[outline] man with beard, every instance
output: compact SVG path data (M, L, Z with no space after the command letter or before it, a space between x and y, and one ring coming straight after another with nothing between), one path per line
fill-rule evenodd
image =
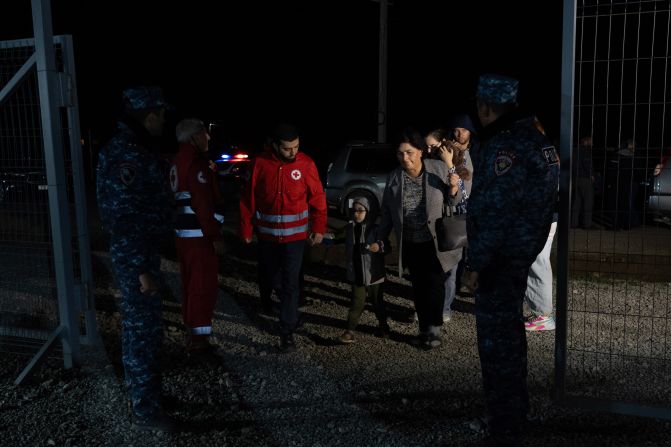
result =
M269 303L273 287L273 280L279 271L281 278L280 305L280 351L285 352L295 351L294 335L298 322L299 278L306 239L310 245L320 244L326 229L327 210L325 194L315 165L311 158L299 151L299 135L294 125L280 124L274 129L271 146L255 159L249 180L240 202L240 234L245 243L251 243L254 226L258 239L259 285L262 305Z

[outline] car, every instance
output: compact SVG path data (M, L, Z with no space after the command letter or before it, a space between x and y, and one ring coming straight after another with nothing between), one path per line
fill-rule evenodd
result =
M651 213L654 221L667 224L671 224L671 150L668 150L666 156L663 157L660 163L655 166L650 183L650 188L647 200L648 211Z
M219 154L214 161L217 167L217 177L219 182L219 186L225 202L229 203L232 201L239 199L242 187L249 178L251 162L252 158L249 153L239 150L236 146L232 152L226 152Z
M328 207L346 217L352 199L357 196L367 197L373 209L379 212L388 173L399 165L392 145L365 141L355 141L346 144L338 150L334 161L328 165L325 189Z
M9 203L19 204L17 203L37 202L42 203L48 200L46 172L44 170L26 169L5 169L0 172L0 203L11 204Z

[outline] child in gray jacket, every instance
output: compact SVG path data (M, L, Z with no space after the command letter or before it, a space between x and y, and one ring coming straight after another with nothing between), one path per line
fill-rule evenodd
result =
M346 261L347 279L352 283L352 302L348 313L346 330L339 338L340 342L348 344L354 342L354 330L358 324L365 305L366 297L372 302L379 324L376 335L387 339L391 330L388 325L382 287L386 276L384 255L389 249L390 244L378 239L378 226L374 223L375 217L371 211L369 200L365 197L355 197L351 209L352 219L344 228L344 239L346 246Z

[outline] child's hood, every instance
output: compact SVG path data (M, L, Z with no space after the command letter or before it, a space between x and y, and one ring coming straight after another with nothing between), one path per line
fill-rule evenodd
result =
M369 199L365 197L361 196L355 196L352 201L352 208L357 203L364 207L366 210L366 216L362 223L374 222L376 216L373 215L373 211L371 209L371 205Z
M352 202L353 204L357 203L364 207L369 214L370 210L370 205L369 201L366 197L360 196L356 197L354 197Z

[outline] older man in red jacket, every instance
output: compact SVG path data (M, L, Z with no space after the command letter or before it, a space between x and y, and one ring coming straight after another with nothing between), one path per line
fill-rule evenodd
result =
M221 228L223 216L217 213L215 209L221 197L215 177L204 154L208 151L210 137L202 121L195 119L186 119L177 124L176 134L179 145L179 151L170 170L170 181L176 204L176 219L175 226L177 251L179 255L183 294L182 310L184 322L189 332L188 349L193 352L212 352L214 347L207 340L212 331L212 317L218 293L218 255L222 255L224 249Z
M268 302L273 286L273 279L279 271L281 276L280 308L280 351L287 352L296 350L293 334L298 322L299 274L306 239L310 245L320 244L326 229L327 209L325 194L315 165L311 158L299 151L299 135L294 126L283 124L276 127L273 133L272 146L255 159L250 178L240 201L240 230L242 239L250 244L255 226L259 244L259 285L262 302Z

